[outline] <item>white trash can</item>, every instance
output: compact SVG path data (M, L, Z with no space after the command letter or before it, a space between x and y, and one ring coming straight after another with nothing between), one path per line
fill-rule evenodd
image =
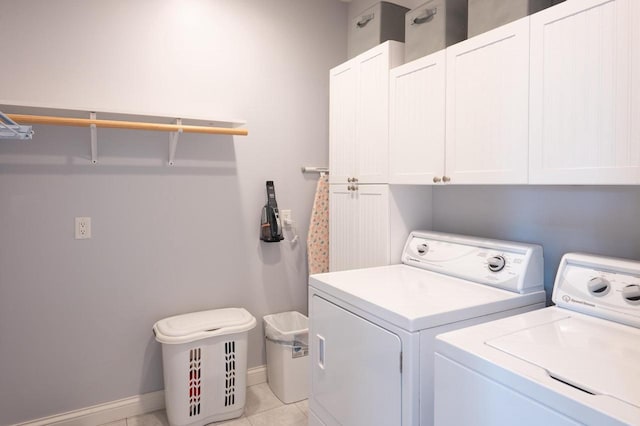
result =
M240 308L227 308L192 313L170 317L157 322L153 327L156 340L162 344L163 368L167 417L171 426L197 426L241 416L244 410L246 395L247 361L247 332L255 327L257 321L247 310Z
M293 311L264 316L264 322L266 343L267 365L267 377L269 386L275 395L284 403L291 403L308 398L310 370L308 351L308 318L298 312Z

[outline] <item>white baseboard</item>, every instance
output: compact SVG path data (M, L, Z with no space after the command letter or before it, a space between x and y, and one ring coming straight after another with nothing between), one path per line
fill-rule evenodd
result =
M117 421L126 418L145 414L165 408L164 391L161 390L106 403L30 421L14 425L15 426L43 426L47 425L66 426L95 426ZM247 371L247 387L266 382L267 380L266 366L261 366L252 368Z
M159 410L164 408L165 404L164 397L164 390L135 396L61 414L51 416L18 424L17 426L42 426L46 425L67 426L96 426L126 418Z
M258 384L267 382L267 373L266 365L261 366L248 369L247 376L247 386L252 386Z

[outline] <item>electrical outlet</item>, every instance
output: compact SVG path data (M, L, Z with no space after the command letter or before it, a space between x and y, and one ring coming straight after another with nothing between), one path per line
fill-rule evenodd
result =
M91 217L75 217L75 239L91 239Z
M287 210L280 210L280 217L283 224L284 225L290 225L291 223L291 210L289 209L285 209Z

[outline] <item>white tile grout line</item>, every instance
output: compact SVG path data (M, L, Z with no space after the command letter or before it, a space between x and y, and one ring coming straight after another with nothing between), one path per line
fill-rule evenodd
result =
M305 400L294 402L288 404L284 403L278 399L280 405L261 411L255 413L249 416L243 413L239 418L227 420L228 421L238 420L243 418L247 420L251 424L249 417L258 415L263 414L276 409L280 408L284 406L293 405L306 417L308 418L308 414L298 405ZM149 413L138 416L136 416L118 420L112 423L118 423L124 420L126 425L128 426L130 420L134 418L134 417L138 417L146 415L152 413ZM214 425L217 423L211 423Z
M296 401L298 402L287 403L289 404L283 403L279 406L255 413L250 416L246 416L244 413L241 417L239 417L234 420L238 420L244 418L249 422L249 424L253 426L253 423L250 418L253 417L258 416L283 407L293 405L302 413L305 418L308 418L308 415L298 404L303 401ZM215 425L215 423L212 424Z

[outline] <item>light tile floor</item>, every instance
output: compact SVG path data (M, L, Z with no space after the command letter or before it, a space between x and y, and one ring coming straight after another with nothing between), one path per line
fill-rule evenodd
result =
M262 383L247 388L246 401L244 414L240 417L235 419L221 422L212 423L212 425L239 426L303 426L308 424L307 413L308 405L307 400L291 404L283 404L272 392L267 383ZM120 420L102 426L168 426L169 424L164 409L152 413Z

